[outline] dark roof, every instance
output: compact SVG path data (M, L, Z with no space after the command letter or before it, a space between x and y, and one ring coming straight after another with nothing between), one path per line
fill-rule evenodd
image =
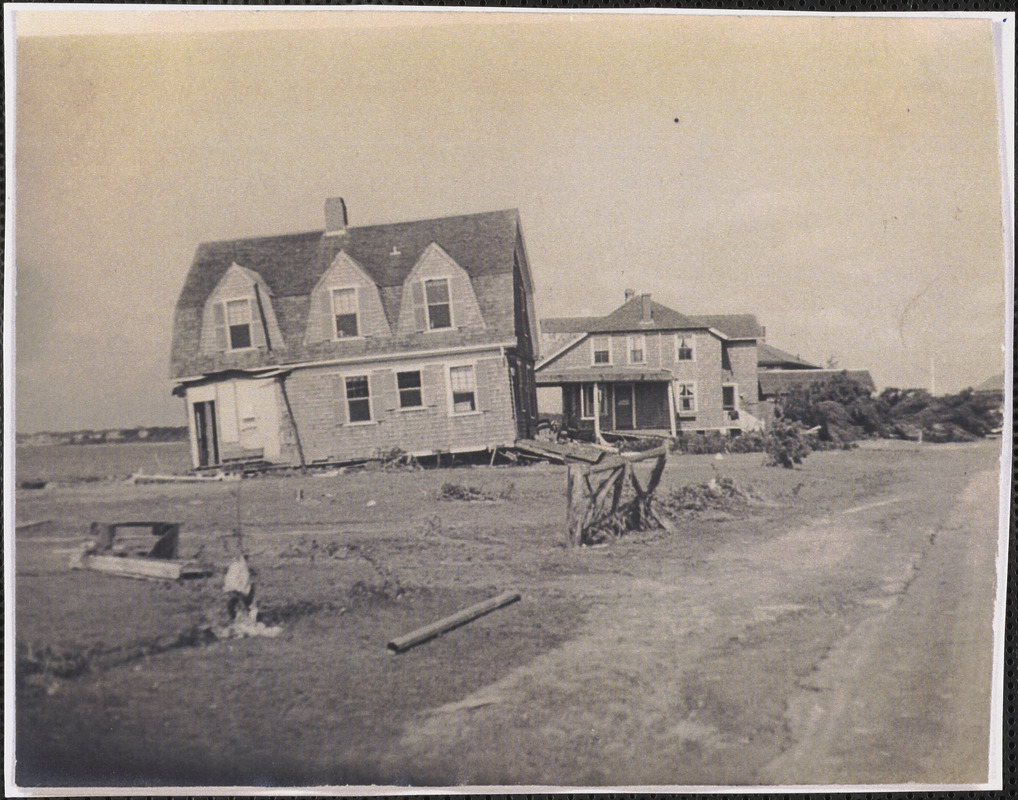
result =
M583 333L588 332L604 318L590 316L584 317L544 318L540 320L540 328L542 333L549 334L560 334Z
M688 317L696 326L714 328L727 337L733 339L760 339L763 335L763 329L753 314L732 314L730 315L696 315Z
M201 307L232 262L247 267L262 276L276 297L308 295L339 251L344 250L366 271L379 287L400 286L429 244L436 242L472 277L512 271L518 210L507 210L408 222L348 228L343 236L325 236L323 231L204 243L199 246L178 302L178 307Z
M515 208L497 211L407 222L347 228L343 235L327 235L321 231L202 243L198 247L176 305L171 361L171 376L176 377L212 371L222 367L197 354L202 312L206 300L233 262L259 274L271 289L273 306L287 346L284 352L247 354L259 364L286 363L343 355L358 355L356 343L335 343L307 352L302 343L308 309L308 296L340 250L347 252L377 284L390 325L395 327L403 283L428 245L436 243L469 274L487 328L480 338L498 342L516 337L513 313L513 284L514 256L519 236L519 213ZM407 341L385 346L390 349L414 350L422 343ZM449 335L449 346L478 342L478 336L472 334L470 343ZM525 283L530 284L529 267L522 263ZM443 337L433 335L430 340L438 344Z
M807 387L838 374L844 375L856 381L870 391L875 391L875 385L868 370L799 369L801 370L765 370L758 373L759 390L762 397L770 397L784 394L795 388Z
M621 332L625 331L675 329L691 328L697 326L689 318L665 306L650 299L649 295L637 295L602 319L592 329L598 332ZM645 321L644 303L648 304L649 321Z
M763 342L759 342L757 348L757 361L759 367L778 367L808 369L819 369L819 366L805 361L798 357Z
M687 330L713 328L727 338L760 338L764 333L755 316L750 314L726 315L685 315L650 299L650 295L637 295L606 316L561 317L543 319L540 324L542 333L549 334L596 332L614 332L660 330ZM644 302L649 304L649 322L644 322Z

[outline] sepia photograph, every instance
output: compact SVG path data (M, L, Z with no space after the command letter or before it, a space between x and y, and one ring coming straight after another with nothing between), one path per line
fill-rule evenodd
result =
M129 793L421 793L438 791L764 791L995 789L1003 787L1004 625L1012 471L1014 18L1001 13L864 14L101 5L5 4L6 223L4 293L5 790L8 796Z

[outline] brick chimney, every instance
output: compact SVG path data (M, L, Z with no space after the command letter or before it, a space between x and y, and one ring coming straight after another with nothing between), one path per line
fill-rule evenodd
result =
M649 293L641 294L641 300L642 316L641 323L648 324L652 322L651 301L651 296Z
M340 196L326 199L324 208L325 220L325 234L338 236L346 233L347 223L347 212L344 200Z
M631 288L626 288L624 293L626 303L630 302L635 296L635 290Z

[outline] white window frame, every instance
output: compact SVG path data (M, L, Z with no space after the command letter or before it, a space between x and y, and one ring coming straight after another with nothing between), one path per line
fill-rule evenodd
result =
M675 333L675 361L678 363L692 363L696 362L696 352L695 337L691 334L686 335L679 333ZM688 359L680 359L681 340L686 339L692 356Z
M676 407L675 410L677 414L682 415L696 414L698 409L698 404L697 385L696 381L673 381L673 389ZM681 403L683 396L680 392L680 387L690 387L691 391L692 405L691 409L681 409Z
M591 336L591 362L592 366L611 366L613 363L612 355L611 336ZM607 346L608 362L600 362L596 361L596 353L598 350L598 342L604 342Z
M590 412L588 415L584 409L584 392L589 388L598 393L598 401L597 405L603 416L606 406L604 385L599 383L582 383L580 386L580 419L584 421L592 421L595 417L595 404L593 401L593 393L591 399Z
M627 362L630 364L647 364L646 341L646 336L643 334L632 334L627 337ZM640 343L639 351L640 349L641 359L637 361L633 359L634 344Z
M227 352L239 352L257 349L254 343L254 321L253 302L252 298L244 296L223 300L223 311L226 330ZM248 312L248 319L247 323L249 331L249 345L245 347L234 347L232 339L229 308L231 304L242 303L246 304Z
M371 391L371 378L369 372L352 371L347 373L342 373L343 388L345 408L345 426L364 426L377 424L375 417L373 406L373 397ZM358 400L367 400L369 419L356 421L351 421L350 408L350 400L347 382L349 378L363 378L367 381L368 393L367 398L355 398Z
M482 413L479 404L479 398L476 362L470 361L464 362L456 362L447 364L445 369L448 409L448 417L465 417L479 415ZM454 395L452 381L452 370L467 367L471 368L473 375L474 411L455 412Z
M416 369L394 369L397 391L397 409L402 412L411 412L424 410L426 406L424 402L424 371L421 367ZM399 386L399 374L415 372L419 374L420 382L418 388L421 399L420 405L414 406L402 406L402 391Z
M437 277L426 277L421 279L427 324L427 331L440 331L455 330L455 321L453 312L452 291L451 279L447 276L441 276ZM432 326L431 313L431 305L428 300L427 289L429 282L444 282L446 286L448 311L449 315L449 326L437 327Z
M359 291L359 287L355 286L332 286L328 288L331 310L330 327L333 341L349 341L363 338L362 326L360 318ZM337 329L336 322L337 311L336 308L336 292L352 291L354 300L354 315L356 320L357 332L356 336L340 336Z

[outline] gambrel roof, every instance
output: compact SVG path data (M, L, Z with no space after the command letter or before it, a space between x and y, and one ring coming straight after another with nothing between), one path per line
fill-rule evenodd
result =
M438 244L468 275L484 319L484 331L429 332L426 345L437 348L515 340L513 280L514 263L518 261L526 290L532 293L532 280L526 259L518 210L504 210L424 220L348 228L338 234L321 231L202 243L197 249L176 306L171 351L171 378L191 376L233 367L249 368L359 354L358 349L415 350L425 345L420 335L387 342L330 342L307 347L302 341L307 320L310 294L341 249L377 284L389 326L395 330L404 281L429 245ZM199 356L198 344L203 306L230 266L235 263L259 275L271 289L273 307L287 346L286 351L222 355L212 358Z

